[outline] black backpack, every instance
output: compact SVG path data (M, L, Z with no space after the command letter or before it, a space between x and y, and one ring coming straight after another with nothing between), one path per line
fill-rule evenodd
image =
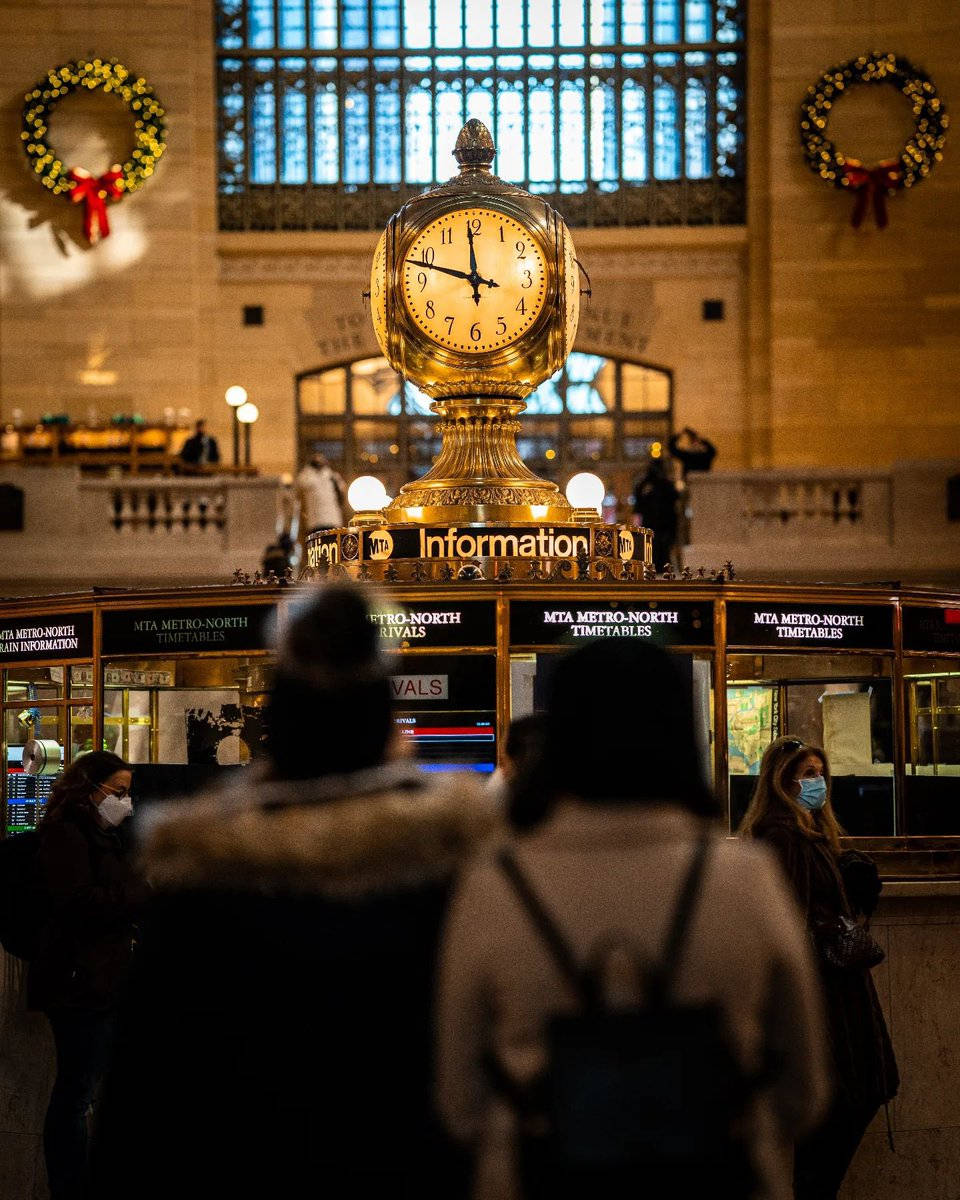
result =
M35 830L8 836L0 842L0 943L9 954L28 960L35 955L48 914L45 892L40 883L38 864L40 836Z
M551 1017L546 1032L547 1068L529 1088L518 1087L495 1062L490 1064L494 1085L509 1099L518 1114L520 1178L526 1200L595 1200L689 1192L728 1198L750 1197L757 1183L743 1129L747 1105L761 1078L747 1076L731 1049L722 1014L717 1005L683 1005L673 1001L672 990L711 841L703 835L681 888L660 961L641 970L645 997L635 1008L614 1010L604 1005L602 960L583 969L508 850L501 853L499 863L558 966L580 1000L579 1012ZM614 944L609 938L600 946L606 954Z

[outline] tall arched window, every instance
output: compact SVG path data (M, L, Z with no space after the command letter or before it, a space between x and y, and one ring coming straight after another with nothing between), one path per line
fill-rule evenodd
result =
M589 468L599 473L620 501L625 503L640 465L649 453L659 454L670 435L672 419L672 377L666 369L573 351L563 369L533 392L522 417L518 445L522 457L535 472L563 484L576 470ZM382 478L390 494L430 468L441 447L429 398L394 372L385 358L369 358L300 376L297 381L298 449L301 463L317 448L347 477L370 472Z
M737 224L744 219L745 0L216 0L218 54L220 223L223 230L379 228L408 196L454 173L453 142L466 118L479 117L490 127L499 150L495 168L502 177L550 197L571 224Z

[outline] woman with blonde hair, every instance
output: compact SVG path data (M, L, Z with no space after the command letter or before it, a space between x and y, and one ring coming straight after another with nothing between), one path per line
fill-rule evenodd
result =
M794 1190L795 1200L834 1200L861 1140L879 1108L896 1094L899 1078L893 1051L870 971L883 953L865 934L865 923L875 906L881 887L875 865L860 852L841 850L842 831L832 807L829 763L825 751L791 736L776 739L766 750L753 798L740 829L741 835L764 841L776 852L803 912L816 951L825 1001L829 1046L835 1090L833 1104L824 1122L795 1147Z

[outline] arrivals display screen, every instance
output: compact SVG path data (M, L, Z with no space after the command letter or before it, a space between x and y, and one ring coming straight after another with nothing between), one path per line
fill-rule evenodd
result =
M467 768L482 773L492 773L496 764L496 659L491 655L431 655L397 654L390 680L396 707L395 722L420 763L428 770L454 770Z

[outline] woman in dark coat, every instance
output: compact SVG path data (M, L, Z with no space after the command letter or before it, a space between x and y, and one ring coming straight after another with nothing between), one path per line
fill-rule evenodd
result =
M116 1063L106 1089L96 1148L97 1200L196 1197L436 1197L455 1195L457 1163L446 1152L431 1106L432 985L439 929L455 869L491 826L490 806L459 777L438 780L397 755L388 663L362 594L346 585L326 586L290 624L279 649L277 675L267 714L268 756L228 790L175 805L141 829L144 863L157 892L145 917Z
M132 778L131 767L115 754L96 750L75 761L56 782L39 828L38 885L49 914L41 934L39 947L27 970L28 1007L45 1012L52 1028L57 1055L57 1071L44 1126L44 1148L52 1200L74 1200L84 1195L87 1153L87 1111L95 1099L109 1060L123 984L131 958L136 907L143 897L143 888L128 862L117 829L133 808L128 794Z
M827 1017L829 1046L833 1066L834 1100L825 1122L795 1148L794 1189L796 1200L834 1200L863 1135L879 1109L896 1094L899 1084L898 1069L872 977L867 969L829 966L821 950L838 926L841 916L869 917L880 893L877 869L861 853L841 851L840 830L830 803L830 769L824 750L787 736L774 740L765 753L753 799L741 827L741 833L765 841L776 851L800 904L818 954Z

